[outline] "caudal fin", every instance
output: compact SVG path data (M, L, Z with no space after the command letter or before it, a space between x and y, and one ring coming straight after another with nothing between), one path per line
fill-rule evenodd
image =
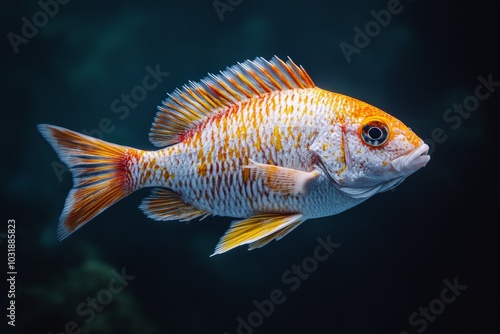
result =
M132 192L130 188L130 173L127 164L127 153L134 149L123 146L113 144L66 129L60 127L44 124L39 124L38 128L43 137L48 141L57 153L60 159L67 165L73 176L73 186L66 199L64 208L60 217L57 234L59 240L64 239L107 208Z

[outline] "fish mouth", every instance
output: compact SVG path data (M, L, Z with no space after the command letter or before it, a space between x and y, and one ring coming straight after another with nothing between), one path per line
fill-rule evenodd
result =
M397 158L391 161L392 168L398 172L413 172L423 167L428 163L430 159L430 155L428 155L429 147L427 144L423 144L408 154Z

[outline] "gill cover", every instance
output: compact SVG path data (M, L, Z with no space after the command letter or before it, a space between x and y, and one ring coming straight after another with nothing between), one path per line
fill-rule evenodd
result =
M313 152L317 155L321 162L321 166L328 176L333 180L336 185L340 186L344 183L346 175L347 165L344 146L344 140L341 126L337 124L331 128L320 134L309 148Z

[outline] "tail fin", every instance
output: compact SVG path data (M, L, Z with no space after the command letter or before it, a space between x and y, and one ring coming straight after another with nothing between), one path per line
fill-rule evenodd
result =
M73 186L66 199L64 208L60 217L57 234L59 240L64 239L107 208L132 192L130 185L130 173L127 165L128 153L131 149L127 147L113 144L66 129L52 125L40 124L38 128L43 137L50 143L60 158L69 168L73 176Z

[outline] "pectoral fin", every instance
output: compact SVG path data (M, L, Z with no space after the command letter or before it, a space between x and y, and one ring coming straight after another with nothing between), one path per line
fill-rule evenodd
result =
M261 247L268 243L275 238L278 240L297 226L304 221L302 214L292 214L288 215L280 214L259 214L240 221L234 221L228 230L217 245L214 252L211 256L221 254L241 245L250 244L249 250Z
M307 192L307 184L319 175L319 171L306 172L294 169L272 165L258 163L250 159L250 164L242 167L247 168L252 170L257 178L261 178L264 182L265 186L269 187L270 190L281 193L294 195Z

